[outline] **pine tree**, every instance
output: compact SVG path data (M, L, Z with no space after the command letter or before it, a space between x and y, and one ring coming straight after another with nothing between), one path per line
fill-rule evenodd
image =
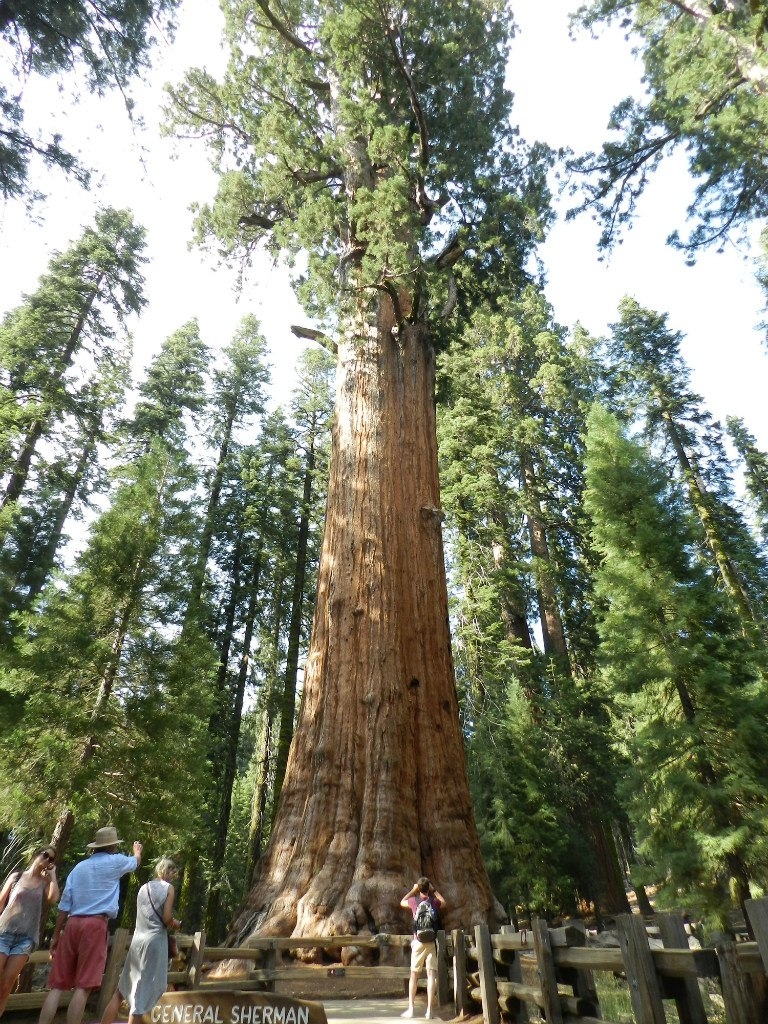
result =
M306 349L300 361L298 380L291 403L291 413L295 426L295 442L300 464L298 476L301 482L301 494L298 502L299 518L292 575L293 579L282 695L280 701L280 727L277 739L273 804L276 808L284 777L290 745L293 737L300 650L311 618L307 619L306 610L314 606L314 575L311 564L317 560L325 500L318 504L318 492L321 499L325 499L330 435L330 423L333 407L331 385L335 364L323 349Z
M736 417L730 417L726 420L728 432L745 466L745 481L746 489L755 509L756 519L764 547L768 544L768 455L757 447L756 439L746 428L743 420Z
M102 441L124 397L129 355L127 321L142 308L144 229L136 226L129 212L109 209L97 214L96 221L68 250L53 257L35 292L4 317L0 330L0 560L0 604L5 624L13 610L27 606L50 572L64 525L75 501L97 469L92 450Z
M527 861L525 840L528 801L511 806L494 792L494 779L507 776L517 755L489 739L512 710L521 712L517 694L524 693L530 705L521 721L504 723L507 730L546 752L547 767L533 769L537 793L546 785L551 821L570 823L552 848L546 871L550 879L561 869L565 885L544 890L569 903L548 910L572 910L577 894L601 911L613 913L627 909L624 884L612 846L610 819L616 808L604 709L591 691L590 673L596 648L589 567L593 559L581 505L582 404L587 394L584 371L541 293L530 285L515 299L496 295L494 304L477 309L463 338L441 358L443 407L440 411L440 436L445 505L450 522L456 524L458 645L457 658L466 687L473 779L484 844L494 850L494 863L502 847L516 861ZM507 838L510 820L517 822L515 851ZM494 877L500 891L513 889L515 882ZM541 651L530 642L533 632L541 630ZM530 878L530 865L526 863L520 878Z
M594 524L594 539L603 557L595 586L606 607L600 627L604 679L615 705L616 738L627 754L627 774L623 790L652 881L659 885L670 901L679 902L682 894L690 905L723 917L731 903L730 882L735 903L744 902L752 882L761 879L765 870L766 770L762 749L768 709L763 664L741 631L732 606L697 553L698 538L678 485L669 481L667 471L635 442L624 436L616 419L597 405L590 415L587 449L585 502Z
M768 566L754 545L747 526L735 505L730 466L726 458L719 424L714 424L703 406L701 398L690 389L690 373L680 354L682 335L669 329L666 316L643 308L632 298L624 298L620 306L621 319L612 326L612 337L607 347L609 388L632 413L644 416L649 437L657 440L661 438L671 450L674 469L685 484L691 505L700 520L706 541L723 583L738 610L746 628L751 630L757 643L766 619Z
M84 831L106 813L118 824L138 818L147 823L147 836L165 844L185 839L193 825L204 771L206 684L213 667L212 650L201 635L181 635L181 611L193 564L194 519L190 519L190 494L196 480L187 453L184 411L198 407L205 351L195 329L189 326L168 339L141 386L135 416L124 426L126 458L115 471L111 505L93 524L86 547L64 579L44 589L34 613L22 618L18 639L0 675L0 699L9 694L23 705L17 727L9 734L2 755L6 787L2 799L2 818L13 821L26 816L44 826L57 814L60 834L68 833L75 822ZM158 784L170 753L177 751L173 801ZM196 680L195 700L190 700L189 679Z

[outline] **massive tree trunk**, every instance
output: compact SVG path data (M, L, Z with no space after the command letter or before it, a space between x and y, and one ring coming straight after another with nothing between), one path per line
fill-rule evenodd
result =
M234 934L325 935L406 930L408 923L398 901L421 873L431 877L447 900L446 927L495 920L495 907L480 852L467 779L450 642L438 479L434 402L434 355L423 321L397 327L391 301L381 298L375 323L343 338L339 345L338 389L326 519L313 630L300 714L273 832L256 884L234 926Z

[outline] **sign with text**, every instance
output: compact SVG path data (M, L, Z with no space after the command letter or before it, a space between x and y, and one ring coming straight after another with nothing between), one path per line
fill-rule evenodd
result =
M265 992L231 991L212 989L166 992L150 1013L144 1017L154 1024L327 1024L325 1010L321 1003L298 1000Z

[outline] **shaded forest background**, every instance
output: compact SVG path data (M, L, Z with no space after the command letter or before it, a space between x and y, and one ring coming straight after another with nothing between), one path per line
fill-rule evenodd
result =
M459 300L451 317L435 327L439 346L438 411L443 520L451 595L454 660L475 812L491 884L508 913L617 912L625 883L720 926L744 897L764 893L768 863L766 597L768 582L768 458L741 419L715 422L694 390L680 351L683 335L664 315L625 298L606 337L556 323L536 261L507 237L487 237L482 271L462 269L462 238L437 257L454 264ZM0 712L2 720L0 819L8 869L21 850L55 834L74 860L99 825L112 821L125 839L142 838L151 856L171 853L185 866L180 908L185 925L221 937L248 891L275 813L299 703L323 524L334 389L333 345L325 335L301 359L291 400L281 407L271 401L269 361L260 323L246 316L227 347L214 351L184 314L141 379L130 379L131 330L143 307L144 231L128 210L107 209L43 269L38 286L0 325ZM690 250L764 217L765 27L756 16L738 28L754 45L753 75L729 58L721 22L702 31L656 6L655 18L636 23L658 91L648 110L625 105L616 117L625 141L572 165L594 183L583 199L605 217L604 245L632 212L633 192L615 184L666 146L686 139L698 155L702 212ZM700 113L681 110L680 56L692 46L720 60L719 102L696 150ZM140 6L130 8L123 67L81 53L97 88L130 81L149 48ZM5 197L32 202L27 163L36 146L3 150ZM543 233L551 216L546 173L560 157L533 147L525 151ZM32 65L70 66L22 16L14 31ZM56 141L42 155L69 173L87 175ZM20 139L24 111L3 92L3 113ZM169 3L155 6L156 18L173 14Z

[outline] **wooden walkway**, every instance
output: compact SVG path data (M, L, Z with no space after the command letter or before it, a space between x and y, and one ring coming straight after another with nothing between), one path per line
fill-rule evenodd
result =
M336 1022L343 1024L366 1024L371 1021L407 1024L401 1018L401 1014L407 1007L407 998L393 999L356 999L320 1000L323 1004L329 1024ZM453 1012L451 1006L445 1006L438 1009L434 1018L438 1023L452 1019ZM426 1006L423 1001L416 1004L416 1012L412 1020L414 1024L423 1024Z

